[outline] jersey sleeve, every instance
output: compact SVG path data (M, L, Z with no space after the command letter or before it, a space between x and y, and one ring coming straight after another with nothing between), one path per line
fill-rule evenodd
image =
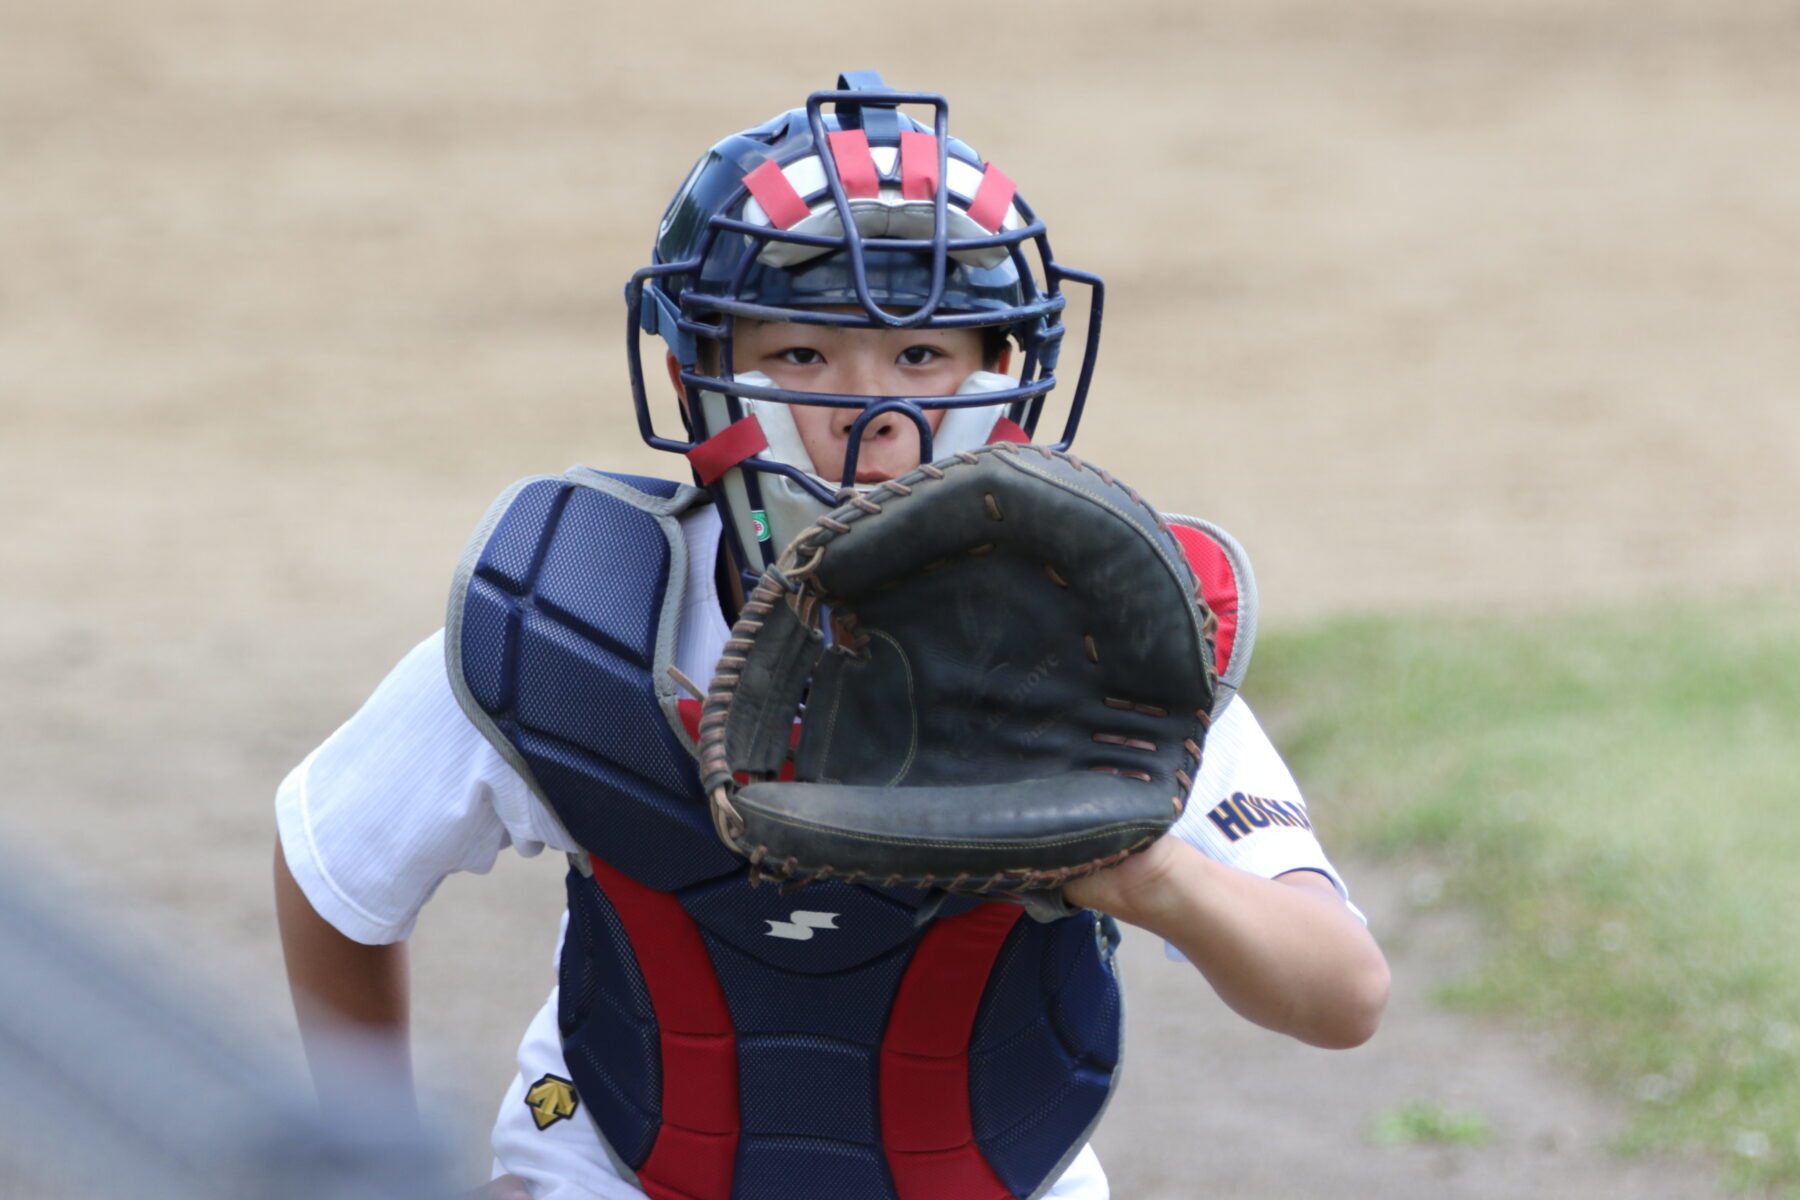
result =
M1171 832L1215 860L1269 879L1296 870L1313 870L1326 877L1348 904L1347 887L1313 832L1306 805L1292 774L1241 696L1223 710L1205 738L1201 767L1184 811Z
M277 826L289 869L317 912L345 935L364 944L390 943L409 937L420 909L449 874L459 871L486 873L509 843L529 857L548 844L567 850L566 836L530 794L528 786L465 716L448 685L441 630L405 656L357 713L300 763L279 786L276 801Z

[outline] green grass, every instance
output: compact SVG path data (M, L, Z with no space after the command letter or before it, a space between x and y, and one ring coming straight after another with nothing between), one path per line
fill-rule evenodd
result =
M1398 1106L1380 1113L1371 1124L1369 1132L1370 1140L1379 1145L1405 1146L1427 1144L1450 1145L1483 1145L1491 1138L1491 1127L1483 1114L1469 1110L1448 1110L1429 1103L1416 1102Z
M1490 916L1497 950L1488 968L1450 993L1451 1002L1564 1032L1570 1058L1633 1106L1627 1149L1694 1148L1719 1156L1738 1185L1800 1197L1800 599L1761 595L1720 600L1711 608L1657 608L1524 619L1352 619L1261 641L1250 696L1308 789L1315 820L1332 846L1368 854L1430 853L1448 870L1451 895Z

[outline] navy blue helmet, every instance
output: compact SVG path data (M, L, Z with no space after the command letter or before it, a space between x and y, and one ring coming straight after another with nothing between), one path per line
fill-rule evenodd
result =
M1103 289L1098 277L1056 263L1044 227L1006 176L948 133L948 106L942 95L893 91L873 72L851 72L798 108L720 142L698 161L663 216L652 264L635 273L626 289L628 362L640 429L648 445L686 455L725 513L728 542L741 568L757 572L844 493L835 480L852 481L865 424L889 412L917 425L923 461L1000 439L1034 440L1062 348L1065 282L1089 287L1089 319L1081 366L1054 449L1067 449L1079 424L1099 337ZM975 328L1017 344L1022 364L1016 378L980 370L952 397L871 396L801 392L775 387L765 374L733 370L733 318L878 329ZM661 335L679 362L686 438L658 435L644 381L640 331ZM858 409L843 464L813 464L800 443L787 407L796 403ZM930 129L900 110L901 105L930 110ZM934 435L925 413L947 410Z

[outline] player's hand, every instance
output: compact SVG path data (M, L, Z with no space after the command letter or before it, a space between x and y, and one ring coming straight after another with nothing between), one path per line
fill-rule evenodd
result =
M532 1200L531 1194L520 1177L508 1174L498 1177L473 1192L469 1193L468 1200Z
M1115 866L1069 882L1063 889L1064 896L1071 905L1103 912L1128 923L1143 926L1151 923L1163 897L1163 890L1171 874L1179 870L1186 845L1176 838L1165 835L1145 849Z

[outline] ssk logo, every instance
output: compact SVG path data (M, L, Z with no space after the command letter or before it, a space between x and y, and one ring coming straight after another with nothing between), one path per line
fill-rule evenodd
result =
M804 910L796 910L790 914L791 921L765 920L768 928L767 936L793 940L810 940L818 929L836 929L835 920L839 914Z

